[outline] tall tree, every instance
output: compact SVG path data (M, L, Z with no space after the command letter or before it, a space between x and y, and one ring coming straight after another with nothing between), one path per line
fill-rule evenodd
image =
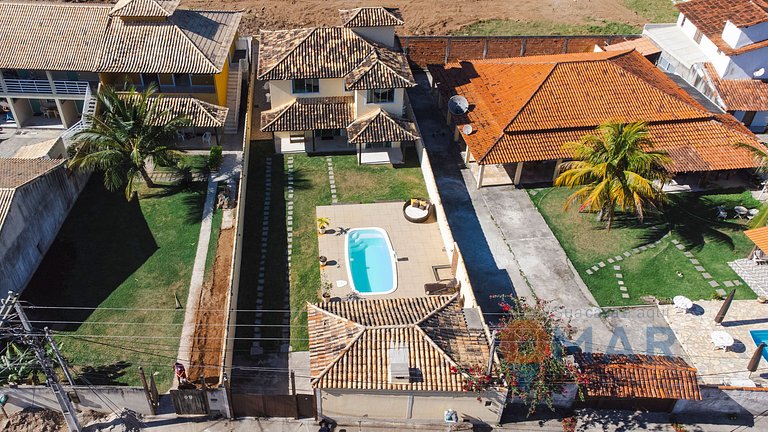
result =
M568 145L573 149L574 160L563 164L561 174L555 179L555 185L579 189L570 196L566 202L566 209L578 201L580 211L597 211L601 221L606 221L608 231L612 226L616 210L636 213L640 220L644 218L645 208L654 207L666 200L662 187L670 175L664 166L672 161L665 152L652 150L652 144L649 138L647 124L640 122L627 124L619 123L606 123L598 127L596 133L584 136L580 141Z
M75 135L75 154L69 164L73 169L96 170L103 172L104 184L107 189L113 191L124 189L126 198L130 200L134 193L139 179L143 178L148 187L156 187L147 170L147 162L168 166L174 164L177 159L177 152L173 145L177 132L190 124L190 119L160 108L153 100L162 97L157 91L156 86L152 84L140 92L132 87L123 92L117 92L113 87L105 87L97 95L100 110L99 114L88 116L87 120L89 125Z

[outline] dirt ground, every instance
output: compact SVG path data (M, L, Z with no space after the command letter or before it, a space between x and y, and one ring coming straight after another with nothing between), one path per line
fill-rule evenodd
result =
M204 287L196 320L196 327L191 354L191 359L187 374L190 381L197 383L201 376L205 376L206 382L211 385L217 384L219 379L219 366L222 362L221 352L224 344L224 333L227 315L226 304L229 287L229 278L235 229L231 228L221 230L216 249L216 255L211 276Z
M61 412L45 409L37 409L29 408L11 415L9 418L0 421L0 431L21 432L67 432L68 428ZM85 432L101 431L106 432L132 432L141 430L141 422L131 412L124 416L117 414L105 414L86 409L77 413L78 420Z
M405 26L398 31L402 34L417 35L447 34L469 24L484 20L499 19L522 21L542 21L572 24L581 24L591 20L610 20L635 25L643 24L646 20L625 6L624 0L393 0L361 0L353 1L323 0L231 0L224 2L217 0L182 0L182 7L239 9L246 12L241 28L242 33L254 33L261 29L275 29L305 26L339 25L338 9L361 6L377 6L382 5L400 8L406 22Z

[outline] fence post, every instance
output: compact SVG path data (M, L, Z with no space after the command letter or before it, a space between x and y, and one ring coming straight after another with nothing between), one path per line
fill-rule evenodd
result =
M295 374L294 370L291 370L290 372L291 390L293 398L294 406L294 418L297 419L299 418L298 395L297 397L295 379Z
M153 416L157 413L151 397L143 367L139 366L139 373L140 377L150 410Z

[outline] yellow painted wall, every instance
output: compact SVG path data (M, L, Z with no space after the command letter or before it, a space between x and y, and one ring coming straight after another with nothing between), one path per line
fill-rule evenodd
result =
M227 61L224 65L221 72L215 75L214 76L214 84L217 98L217 102L213 102L221 106L226 106L227 102L227 91L229 72L229 62Z

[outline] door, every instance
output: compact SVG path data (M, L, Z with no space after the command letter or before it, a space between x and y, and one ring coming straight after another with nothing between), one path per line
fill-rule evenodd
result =
M209 408L206 394L204 390L191 390L171 390L170 392L175 410L177 414L209 414Z

